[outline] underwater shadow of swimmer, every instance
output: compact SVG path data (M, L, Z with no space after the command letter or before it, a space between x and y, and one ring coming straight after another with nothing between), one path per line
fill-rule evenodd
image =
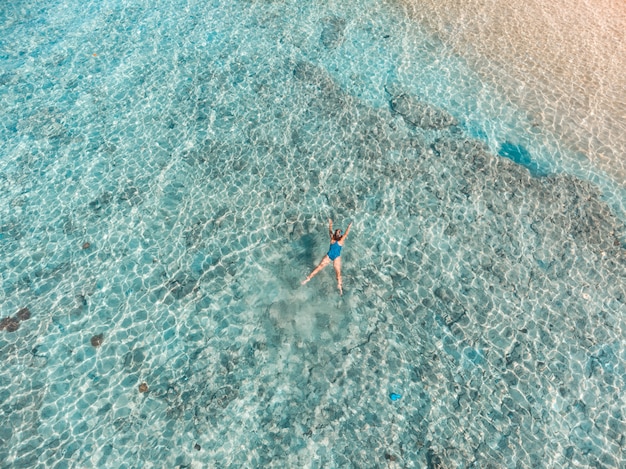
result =
M317 259L319 255L316 248L318 243L315 235L311 234L306 234L301 237L298 241L298 246L301 250L297 257L299 261L303 262L307 267L315 264Z

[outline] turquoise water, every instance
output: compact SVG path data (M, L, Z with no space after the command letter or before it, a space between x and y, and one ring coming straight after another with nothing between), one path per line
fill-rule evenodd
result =
M389 5L372 2L191 1L15 2L0 9L0 232L1 314L4 320L0 334L1 467L623 467L626 424L626 266L623 187L563 150L558 138L536 127L523 111L482 83L464 62ZM328 217L339 227L355 222L342 254L345 295L339 296L330 266L304 287L299 283L326 253Z

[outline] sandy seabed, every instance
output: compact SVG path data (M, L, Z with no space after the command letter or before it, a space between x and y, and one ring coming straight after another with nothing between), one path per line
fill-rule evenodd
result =
M612 0L587 1L583 0L544 2L537 0L521 2L504 2L493 0L436 0L402 0L403 4L411 17L430 28L487 79L491 81L515 102L529 111L538 124L551 130L570 145L570 149L614 177L618 183L626 180L626 165L623 158L626 148L626 35L626 3Z

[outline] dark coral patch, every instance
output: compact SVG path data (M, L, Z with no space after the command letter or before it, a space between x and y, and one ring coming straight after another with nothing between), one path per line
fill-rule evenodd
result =
M336 17L330 17L325 20L324 23L320 39L321 43L328 49L335 49L344 42L344 33L346 22L344 19Z
M84 244L83 242L82 249L84 250L89 249L91 245L90 244L89 242L85 242Z
M2 330L6 329L7 326L11 319L10 317L5 317L0 320L0 330Z
M417 97L402 93L393 97L390 102L391 108L394 112L401 115L407 124L426 129L443 129L449 127L458 125L458 121L450 114L446 110L438 108L428 103L419 100Z
M139 391L140 393L144 393L148 392L149 389L147 383L144 382L139 385Z
M91 345L94 347L99 347L103 342L103 334L102 333L92 336L91 341Z
M25 307L23 307L17 312L16 317L18 320L22 321L30 319L31 315L29 308Z
M13 318L7 318L8 320L6 324L6 328L7 332L14 332L18 330L20 323L18 319L11 317Z

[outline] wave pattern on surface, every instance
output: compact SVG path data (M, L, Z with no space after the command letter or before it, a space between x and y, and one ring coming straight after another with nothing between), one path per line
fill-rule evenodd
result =
M460 119L397 82L386 81L381 107L352 93L322 62L348 45L356 28L344 10L254 1L175 5L87 4L82 23L40 11L35 45L22 44L36 60L13 55L2 60L15 65L3 94L0 226L1 312L17 330L0 330L2 424L0 461L8 467L363 467L393 465L411 467L620 466L623 457L626 306L626 233L593 184L566 174L533 175L527 168L493 153L484 142L468 135ZM302 288L299 283L326 251L326 217L340 225L356 222L343 252L346 296L339 298L330 269ZM44 44L55 30L76 40ZM5 18L9 43L23 37ZM388 41L370 24L371 41Z

